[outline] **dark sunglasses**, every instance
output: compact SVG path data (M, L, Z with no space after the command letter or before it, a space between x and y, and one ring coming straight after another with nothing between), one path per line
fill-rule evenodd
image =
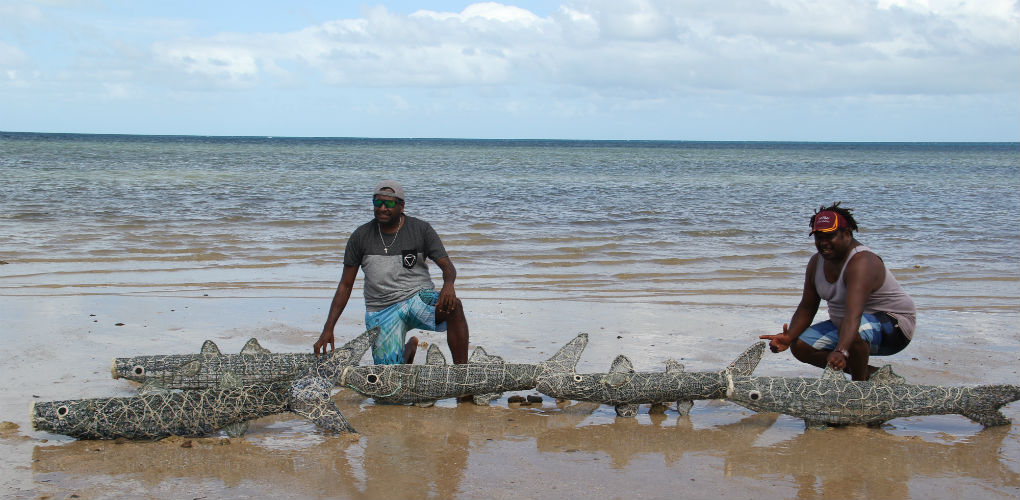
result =
M388 208L392 208L396 206L398 200L391 200L373 199L373 203L375 207L382 207L384 204Z

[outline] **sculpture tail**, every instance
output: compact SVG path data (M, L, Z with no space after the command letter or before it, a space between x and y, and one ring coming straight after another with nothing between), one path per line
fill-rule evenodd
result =
M359 360L368 350L374 343L380 332L380 327L376 327L367 330L342 346L340 350L350 350L352 354L352 360L356 361L351 364L358 364L356 360Z
M751 376L753 372L759 363L763 356L766 342L757 342L744 351L740 356L729 365L729 371L735 375L744 376Z
M307 377L295 381L291 387L291 399L290 410L294 413L306 418L319 427L337 433L356 433L353 427L347 422L330 396L330 391L333 386L332 380L318 377Z
M1011 424L1011 420L1000 412L1000 407L1020 399L1020 386L1012 385L986 385L973 388L973 397L968 400L966 410L961 413L970 419L986 427Z
M574 371L580 357L588 342L588 334L582 333L576 337L561 348L549 359L539 364L542 373L565 373Z

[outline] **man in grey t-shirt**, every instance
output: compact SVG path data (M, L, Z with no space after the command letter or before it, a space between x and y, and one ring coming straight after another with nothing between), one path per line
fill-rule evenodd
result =
M374 219L356 229L349 238L345 251L343 272L332 302L324 328L313 348L316 354L325 353L327 343L331 351L334 347L334 328L350 297L359 268L363 270L365 279L366 328L380 327L380 334L372 349L375 364L396 364L413 362L419 339L413 336L405 342L406 332L415 328L447 333L447 339L454 363L466 363L469 332L461 301L456 296L454 288L456 270L437 234L428 222L403 214L405 196L402 186L395 181L385 180L377 185L373 195ZM435 262L442 272L444 286L437 292L431 279L426 258Z

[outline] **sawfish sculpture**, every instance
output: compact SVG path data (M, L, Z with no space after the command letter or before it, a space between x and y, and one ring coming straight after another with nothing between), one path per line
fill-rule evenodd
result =
M448 365L440 350L433 343L427 352L425 365L380 365L350 366L344 369L340 385L350 388L381 403L394 404L415 404L419 406L430 406L438 400L454 397L471 396L476 404L487 405L503 392L533 389L541 376L569 370L575 365L588 340L587 334L582 333L569 342L550 358L538 364L508 364L501 357L488 355L481 347L475 348L467 364Z
M579 374L574 372L575 366L571 366L570 373L557 373L540 377L536 389L540 392L556 399L592 402L614 406L618 417L635 417L640 404L659 404L676 402L677 411L684 415L688 415L694 400L723 399L727 395L728 381L727 374L750 375L758 365L764 353L765 343L760 342L751 346L724 370L711 372L686 372L683 365L673 360L667 361L665 372L635 372L629 359L621 354L614 360L608 373Z
M151 355L119 358L114 358L111 370L113 378L123 378L139 382L155 381L167 389L200 389L217 387L224 373L231 373L237 376L243 384L281 380L286 381L308 376L322 377L337 382L345 367L358 364L365 353L375 341L379 333L379 328L373 328L361 334L344 345L322 356L309 353L272 353L260 345L256 339L250 339L238 354L222 354L216 344L206 340L198 354Z
M899 417L948 414L960 414L986 427L1010 424L1010 420L998 410L1003 406L1020 399L1020 385L949 386L917 385L907 384L886 365L866 381L849 381L843 373L828 367L820 378L774 377L754 377L729 374L728 400L755 411L781 413L804 419L807 428L819 428L831 424L865 424L874 426Z
M288 381L281 380L241 385L236 377L224 375L221 388L175 391L161 389L150 383L142 386L138 395L129 397L84 399L33 403L30 410L33 429L84 439L158 439L171 436L200 437L222 429L234 436L243 434L247 427L247 422L261 417L290 411L311 421L321 428L338 433L355 433L329 396L334 384L330 379L311 377Z

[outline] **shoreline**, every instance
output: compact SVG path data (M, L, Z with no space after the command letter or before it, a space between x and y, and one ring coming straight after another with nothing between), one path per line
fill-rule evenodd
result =
M612 407L581 403L558 404L545 396L540 407L508 405L506 393L489 407L444 400L432 408L377 405L344 388L333 396L358 436L327 436L293 414L257 419L243 438L167 439L155 442L80 441L30 430L27 409L31 400L132 395L137 385L109 377L109 358L116 356L197 352L204 339L214 340L223 352L237 352L249 337L275 352L310 351L328 307L328 299L72 296L3 298L0 315L7 318L0 373L10 384L0 399L0 419L18 426L0 430L3 473L0 489L13 498L195 497L226 498L266 495L288 498L476 497L661 498L665 496L731 498L952 498L968 495L984 498L1017 498L1020 489L1020 402L1003 408L1013 425L986 429L958 415L896 419L877 429L855 426L812 432L791 416L756 413L725 401L698 401L689 417L680 417L673 408L656 414L643 405L634 419L617 418ZM733 307L692 307L637 302L474 299L465 294L472 343L510 362L536 362L548 357L579 332L592 336L577 372L605 372L616 355L627 354L638 371L662 371L666 359L676 358L690 370L722 369L763 333L772 333L792 311ZM920 314L919 337L902 353L886 358L911 383L962 385L1015 382L1020 364L1017 311L977 318L967 313ZM788 353L765 355L755 374L820 377L821 371L796 362ZM338 342L361 332L361 300L352 300L336 331ZM422 341L438 344L449 357L443 334L417 332ZM870 478L865 486L847 474Z

